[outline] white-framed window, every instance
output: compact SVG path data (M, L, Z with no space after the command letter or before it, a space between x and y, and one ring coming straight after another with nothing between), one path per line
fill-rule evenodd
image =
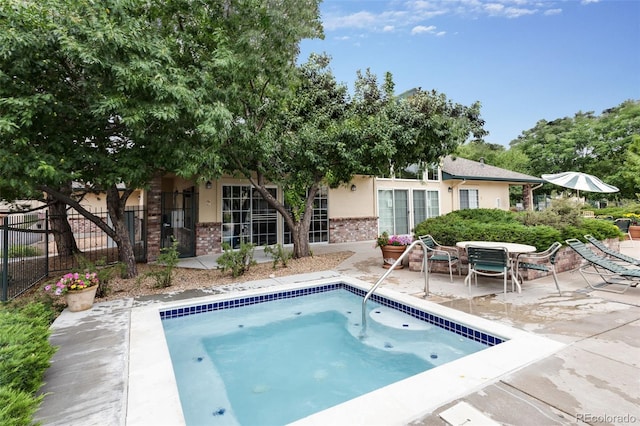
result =
M439 167L437 163L426 165L422 163L416 163L408 166L401 170L391 170L390 175L378 176L384 178L390 178L410 180L429 181L439 181Z
M430 164L426 169L426 180L429 181L440 181L439 170L439 166L436 164Z
M402 235L409 234L409 209L408 190L402 189L382 189L378 191L378 205L379 227L379 234L385 231L391 234Z
M412 190L413 204L413 225L414 227L425 220L432 217L436 217L440 215L439 206L439 192L431 190Z
M479 208L479 191L476 189L459 189L460 205L460 209L475 209Z

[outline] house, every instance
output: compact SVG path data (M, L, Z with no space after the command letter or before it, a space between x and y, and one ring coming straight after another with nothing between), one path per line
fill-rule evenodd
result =
M523 208L531 209L532 192L545 182L540 178L510 171L479 162L448 156L438 165L424 167L412 166L391 176L357 176L347 185L335 189L323 188L316 197L309 235L310 243L333 243L372 240L384 230L394 234L410 234L415 225L429 218L466 208L488 208L509 209L509 186L523 186ZM229 177L199 184L173 176L154 179L149 190L144 192L144 203L147 207L147 253L150 260L154 260L162 247L169 247L172 237L178 239L181 256L195 256L222 252L223 242L237 248L242 240L251 242L259 246L292 243L291 235L279 214L263 200L248 181ZM269 189L276 198L283 199L282 191L275 185Z

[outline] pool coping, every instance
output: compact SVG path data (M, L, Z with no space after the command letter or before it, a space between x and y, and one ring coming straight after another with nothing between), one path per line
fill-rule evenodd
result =
M379 288L376 294L453 321L471 326L475 329L508 340L502 343L403 380L299 420L291 424L300 425L320 425L333 424L368 425L372 424L401 425L420 418L443 405L497 381L502 377L565 348L565 344L499 323L475 316L416 297L396 292L387 288ZM208 296L172 302L156 302L132 308L131 317L129 365L129 383L126 420L127 425L169 424L178 425L185 424L168 348L166 342L160 316L160 311L215 301L221 301L280 291L288 291L341 282L367 292L372 284L344 275L327 278Z

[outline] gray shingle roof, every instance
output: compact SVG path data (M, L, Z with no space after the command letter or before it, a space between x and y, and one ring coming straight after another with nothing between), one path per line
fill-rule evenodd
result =
M442 168L442 180L471 180L498 181L520 183L544 183L543 179L521 173L508 170L493 166L487 164L466 159L459 157L447 156L443 159Z

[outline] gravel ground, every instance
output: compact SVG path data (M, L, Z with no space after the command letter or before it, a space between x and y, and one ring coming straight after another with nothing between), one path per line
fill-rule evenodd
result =
M355 253L348 251L325 254L299 259L290 260L287 267L278 266L275 270L272 263L261 263L251 266L248 272L238 277L232 277L230 272L223 273L219 270L203 270L187 268L174 268L172 286L164 288L157 288L154 278L144 275L150 271L150 265L144 264L138 264L139 278L128 279L114 278L109 282L109 290L107 296L102 298L96 298L96 302L148 295L179 292L190 289L207 288L234 283L265 279L271 277L278 277L332 269Z

